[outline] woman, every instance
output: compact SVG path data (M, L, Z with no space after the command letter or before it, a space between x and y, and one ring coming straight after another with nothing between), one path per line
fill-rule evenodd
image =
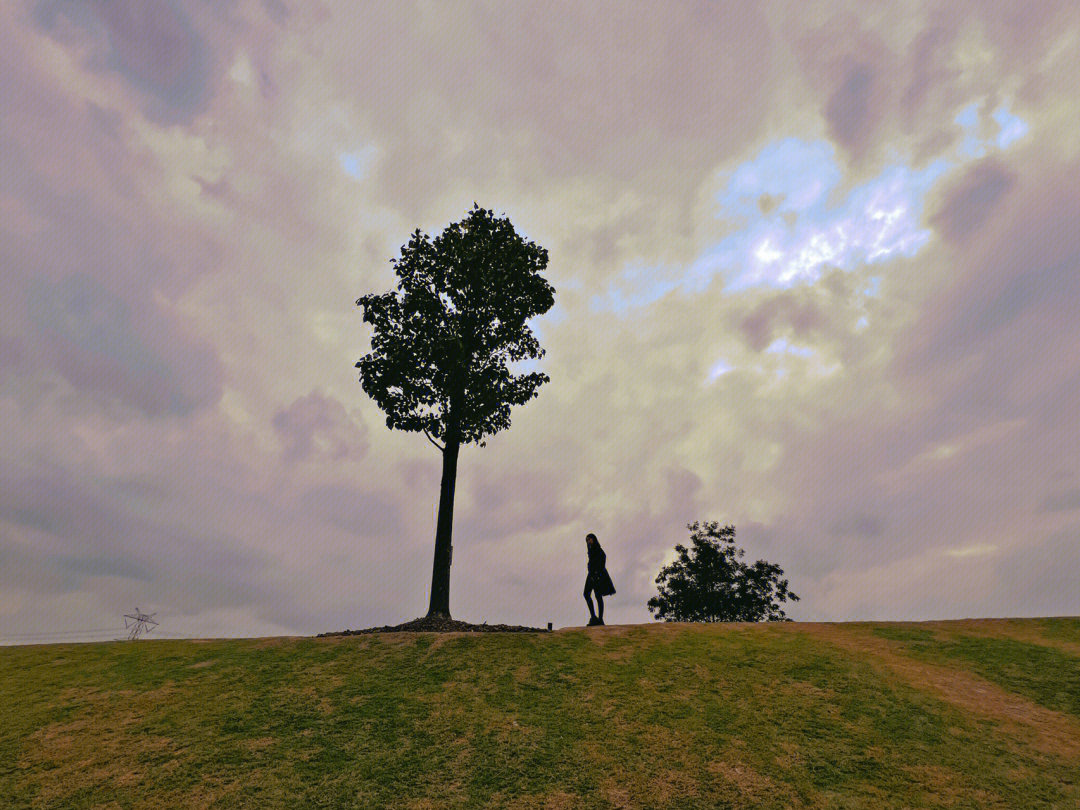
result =
M606 555L594 533L588 533L585 538L587 547L588 559L588 572L584 590L584 597L587 603L591 617L587 626L604 625L603 617L604 609L603 596L612 595L616 593L613 583L606 569ZM589 592L595 593L598 610L595 612Z

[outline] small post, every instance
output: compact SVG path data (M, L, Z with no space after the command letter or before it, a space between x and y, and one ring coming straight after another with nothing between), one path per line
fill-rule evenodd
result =
M547 624L547 631L552 631L552 622L549 621Z

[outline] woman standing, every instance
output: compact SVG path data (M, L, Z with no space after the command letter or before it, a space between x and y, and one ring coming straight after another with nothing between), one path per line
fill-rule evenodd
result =
M587 547L588 559L588 572L585 584L584 595L591 617L587 626L604 625L603 617L604 609L603 596L614 595L616 591L612 581L606 569L606 555L594 533L588 533L585 538ZM589 592L595 593L598 610L594 611L593 604Z

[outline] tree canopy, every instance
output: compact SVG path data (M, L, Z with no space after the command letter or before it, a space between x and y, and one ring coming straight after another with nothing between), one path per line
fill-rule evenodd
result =
M788 590L788 583L780 566L759 560L751 566L741 561L746 551L735 546L735 526L710 522L688 524L692 545L690 549L681 544L675 545L676 561L662 568L656 579L659 594L648 601L648 607L658 620L690 622L775 621L790 621L779 605L787 600L798 601L799 597Z
M483 437L510 426L510 406L526 403L550 377L540 372L513 374L510 363L545 355L526 321L551 309L555 291L540 274L547 266L548 251L519 236L507 218L499 218L476 204L462 221L449 225L433 240L417 228L397 259L391 260L399 280L398 289L382 294L369 294L357 299L365 321L374 327L370 352L357 363L364 391L385 411L388 428L425 432L431 440L447 439L484 444Z

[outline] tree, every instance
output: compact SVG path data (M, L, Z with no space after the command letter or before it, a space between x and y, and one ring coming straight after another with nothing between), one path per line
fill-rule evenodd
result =
M798 601L799 597L788 590L788 580L779 578L784 574L779 566L760 560L750 566L740 560L746 551L735 546L735 527L731 525L720 527L718 521L688 524L693 547L689 550L680 543L675 546L677 560L662 569L656 579L660 593L647 602L650 612L656 612L656 620L709 622L728 621L789 621L779 605L786 600Z
M472 442L484 447L484 438L510 426L510 407L528 402L550 378L541 372L513 374L509 364L545 355L526 321L551 309L555 291L540 274L547 266L548 252L518 235L507 218L499 218L475 204L462 221L450 224L434 240L417 229L392 263L399 280L396 291L359 297L364 321L372 325L371 351L356 363L364 391L385 411L387 428L423 432L443 456L430 603L427 617L449 617L449 580L454 494L460 445Z

